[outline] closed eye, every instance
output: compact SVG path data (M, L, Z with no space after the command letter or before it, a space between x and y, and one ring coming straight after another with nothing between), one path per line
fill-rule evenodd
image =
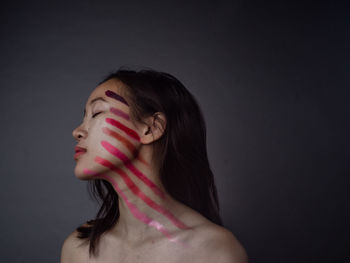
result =
M99 114L103 112L98 112L96 113L91 117L93 118Z

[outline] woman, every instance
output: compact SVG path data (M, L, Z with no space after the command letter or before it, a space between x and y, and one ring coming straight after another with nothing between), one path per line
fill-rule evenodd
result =
M77 142L75 158L76 162L75 175L82 180L89 180L92 191L97 198L101 199L101 206L96 218L79 227L64 240L61 255L61 263L78 262L199 262L203 263L208 262L224 263L229 262L248 262L245 250L232 233L223 227L218 210L218 200L212 172L207 158L205 124L199 107L192 95L176 78L167 73L150 70L134 71L120 69L103 80L91 94L87 101L82 124L73 131L73 135Z

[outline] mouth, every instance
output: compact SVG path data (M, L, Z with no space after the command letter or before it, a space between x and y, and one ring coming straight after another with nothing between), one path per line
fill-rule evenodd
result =
M86 153L87 150L84 148L77 146L76 145L75 150L74 159L77 160L79 156L80 156L85 153Z
M74 159L77 160L79 156L83 155L85 152L81 151L80 152L76 152L74 155Z

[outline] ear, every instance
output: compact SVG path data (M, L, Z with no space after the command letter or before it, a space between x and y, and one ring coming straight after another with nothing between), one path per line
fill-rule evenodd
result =
M142 133L140 137L140 142L143 144L149 144L157 140L164 134L166 126L166 119L164 114L160 112L156 112L151 116L144 119L144 126L142 129Z

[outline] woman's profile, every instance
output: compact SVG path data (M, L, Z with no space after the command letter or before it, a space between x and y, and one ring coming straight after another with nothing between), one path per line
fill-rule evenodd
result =
M180 81L168 73L151 70L139 70L120 69L103 80L93 91L86 102L83 121L78 127L73 130L73 135L77 142L75 153L76 166L74 172L77 179L88 180L92 192L100 202L101 206L95 218L80 226L65 239L61 253L61 263L80 262L153 262L184 262L247 263L248 259L244 248L231 232L223 227L219 212L219 204L214 179L207 156L205 123L196 100Z

